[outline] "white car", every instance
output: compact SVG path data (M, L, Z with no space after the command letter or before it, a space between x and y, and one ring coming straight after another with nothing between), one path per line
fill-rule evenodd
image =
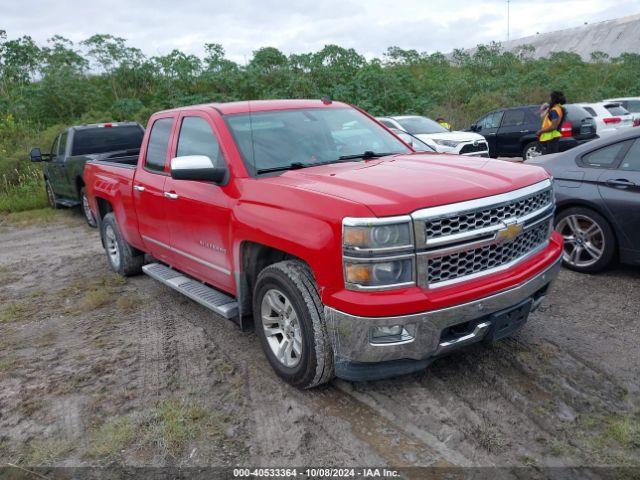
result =
M614 103L612 102L618 103L624 108L631 113L634 117L634 126L640 126L640 97L621 97L619 98L603 100L603 102Z
M483 136L473 132L449 131L433 120L422 116L395 116L393 117L378 117L377 120L390 129L396 129L404 131L416 137L431 147L437 152L476 156L489 157L488 144Z
M582 107L592 116L596 123L596 132L600 137L618 132L624 129L632 127L634 123L634 118L619 102L598 102L596 103L579 103L575 104Z

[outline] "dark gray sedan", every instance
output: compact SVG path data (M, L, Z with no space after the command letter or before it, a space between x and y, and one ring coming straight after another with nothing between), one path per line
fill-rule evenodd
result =
M555 179L554 187L557 204L555 223L556 229L565 237L563 262L567 268L582 272L596 272L606 268L615 258L624 263L640 265L640 128L636 127L617 134L598 139L562 153L538 157L525 163L543 166Z

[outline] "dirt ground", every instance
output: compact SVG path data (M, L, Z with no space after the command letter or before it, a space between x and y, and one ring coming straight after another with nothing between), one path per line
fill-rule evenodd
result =
M78 212L46 210L0 218L0 459L3 464L73 466L97 465L252 466L389 466L430 465L491 466L640 465L640 294L640 268L618 267L598 276L580 275L563 270L551 296L518 335L492 346L478 345L439 360L423 372L385 381L353 383L338 380L313 391L300 391L286 385L271 371L253 333L241 333L235 326L144 275L124 280L110 273L97 233L85 226Z

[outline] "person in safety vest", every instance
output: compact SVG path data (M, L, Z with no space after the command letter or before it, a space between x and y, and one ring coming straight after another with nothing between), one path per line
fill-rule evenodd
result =
M450 131L451 131L451 125L442 117L438 117L436 120L436 122L446 129Z
M559 149L559 138L561 137L560 126L566 117L566 112L562 104L566 103L566 99L563 93L559 91L552 91L550 95L550 99L546 113L542 117L542 122L540 130L536 133L541 147L542 154L558 153Z

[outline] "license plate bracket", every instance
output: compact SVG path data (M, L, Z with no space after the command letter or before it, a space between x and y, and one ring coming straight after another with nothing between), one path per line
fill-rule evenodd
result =
M521 328L526 322L532 306L533 301L530 297L517 305L501 311L494 313L488 317L491 324L489 332L485 335L485 340L490 341L496 341L510 335Z

